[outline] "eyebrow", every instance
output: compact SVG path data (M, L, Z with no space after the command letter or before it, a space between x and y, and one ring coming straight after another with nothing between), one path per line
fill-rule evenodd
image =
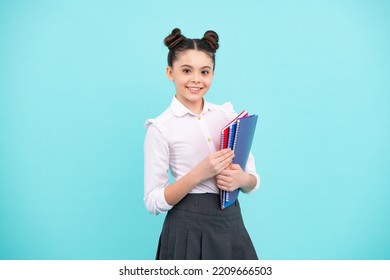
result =
M181 68L186 67L191 68L192 70L193 66L185 64L180 66ZM204 66L202 67L200 68L202 69L206 69L204 68L211 69L213 68L209 66Z

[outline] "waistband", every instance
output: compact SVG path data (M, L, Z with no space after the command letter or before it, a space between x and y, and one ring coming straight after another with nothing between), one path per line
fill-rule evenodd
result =
M241 215L241 211L238 199L230 206L224 209L220 209L220 198L219 194L209 193L204 193L200 194L188 194L178 203L169 211L176 210L184 210L190 212L209 215L220 216L226 217L227 216L234 216Z

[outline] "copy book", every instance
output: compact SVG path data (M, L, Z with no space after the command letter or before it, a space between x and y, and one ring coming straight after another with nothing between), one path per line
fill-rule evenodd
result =
M238 118L235 122L235 128L234 137L232 141L232 149L235 154L232 163L240 165L244 171L246 166L254 136L258 116L256 115L249 116ZM223 209L233 204L237 198L239 194L239 188L234 191L230 192L221 190L220 195L221 208Z
M233 150L233 146L234 142L236 129L237 123L238 122L235 122L231 124L229 128L228 139L227 143L228 141L227 147L231 149L232 150Z
M236 122L238 118L248 116L248 112L245 110L244 110L239 114L229 123L224 127L222 128L221 133L221 141L220 148L223 149L228 147L229 136L230 130L231 125L236 123Z

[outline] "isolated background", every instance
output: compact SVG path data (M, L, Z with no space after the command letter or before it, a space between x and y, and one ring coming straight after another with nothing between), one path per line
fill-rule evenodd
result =
M194 2L172 1L48 1L0 1L0 259L153 259L164 215L154 216L148 214L143 204L143 159L144 121L159 114L168 106L174 93L174 87L165 77L167 49L161 41L175 27L180 27L187 37L201 37L206 30L213 29L221 35L214 84L206 98L213 103L233 102L236 112L245 109L260 116L253 149L262 183L258 193L240 196L245 222L261 259L390 259L390 175L390 96L390 5L388 1L264 1L217 1L199 0Z

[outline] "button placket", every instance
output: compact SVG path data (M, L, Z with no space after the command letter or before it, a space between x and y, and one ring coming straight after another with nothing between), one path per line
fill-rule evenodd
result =
M210 152L215 152L216 150L216 149L213 143L211 135L207 126L204 121L204 119L200 116L198 116L197 119L198 124L204 137L209 148Z

